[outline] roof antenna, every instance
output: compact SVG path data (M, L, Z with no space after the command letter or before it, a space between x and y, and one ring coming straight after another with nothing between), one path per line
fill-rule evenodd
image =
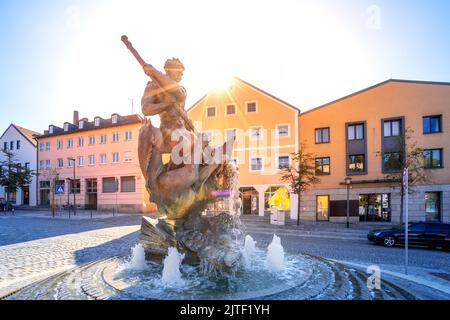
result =
M133 98L129 98L130 101L131 99L131 114L134 114L134 99Z

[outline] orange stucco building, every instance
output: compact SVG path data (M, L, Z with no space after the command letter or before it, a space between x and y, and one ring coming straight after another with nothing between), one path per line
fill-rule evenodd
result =
M388 174L398 171L387 159L400 156L399 139L408 129L414 131L408 143L417 142L417 146L423 149L428 167L425 171L428 181L413 187L409 199L409 212L411 221L450 221L450 170L443 162L450 157L450 137L447 132L450 115L450 84L418 81L389 80L301 114L297 108L238 78L234 78L228 87L211 91L189 109L188 113L200 131L209 132L216 145L221 144L230 130L236 130L237 134L234 156L240 171L241 190L244 201L244 214L256 214L263 215L268 213L268 199L276 188L287 184L280 179L279 164L287 161L289 154L298 150L302 142L316 158L316 174L320 179L320 183L302 195L300 219L304 221L322 221L345 222L347 218L347 192L346 177L352 178L349 190L350 222L400 222L400 199L399 188L387 179ZM297 219L297 197L291 193L291 219Z
M144 119L138 115L121 116L115 113L108 120L97 116L92 122L85 118L80 120L75 110L72 123L67 122L61 127L50 125L48 130L37 137L38 147L37 171L38 175L38 205L43 206L49 206L53 203L58 206L72 205L76 204L77 208L86 209L94 209L121 212L147 212L156 210L155 205L148 202L149 197L139 165L137 151L139 130Z
M346 176L352 177L350 193L350 219L355 222L373 221L400 222L400 190L386 181L387 175L398 170L398 166L388 160L399 155L399 137L407 130L412 130L411 138L407 144L417 142L417 147L424 149L425 161L428 168L424 171L429 180L412 188L413 192L409 195L409 216L412 221L439 221L450 222L450 169L445 163L450 156L449 120L450 116L450 83L423 82L419 81L389 80L374 86L319 107L300 114L300 139L306 142L309 151L315 154L321 182L301 198L301 219L308 220L345 221L347 192L344 180Z
M276 97L240 79L235 77L224 87L213 90L188 109L188 114L198 131L205 132L210 135L212 145L219 146L232 135L236 135L236 141L234 145L233 161L237 163L240 174L240 182L243 199L243 214L257 214L262 216L270 209L268 201L275 191L281 186L289 185L281 179L279 167L290 162L290 154L298 150L299 142L299 128L298 123L300 110ZM296 196L291 194L291 208L296 208ZM293 209L292 215L296 214Z

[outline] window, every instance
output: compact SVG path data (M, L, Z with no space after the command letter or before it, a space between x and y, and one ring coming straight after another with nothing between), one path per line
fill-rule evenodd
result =
M288 156L279 156L278 159L278 169L289 168L290 166L290 157Z
M386 120L388 121L384 121L384 137L387 137L400 136L401 132L401 120Z
M106 144L107 142L107 135L101 135L100 138L100 143L102 144Z
M246 104L246 109L247 113L250 113L257 112L257 103L255 102L250 102Z
M325 157L321 158L316 158L316 175L329 175L330 173L330 157Z
M97 179L87 179L85 180L86 186L86 191L88 194L93 193L97 193Z
M263 161L262 157L254 157L256 158L251 158L251 170L249 171L262 171L263 167Z
M50 160L46 160L46 169L49 170L51 169L51 161Z
M39 168L40 170L44 170L44 164L45 164L44 160L40 160L39 163Z
M94 123L95 121L95 126L100 126L100 118L96 117L98 118L95 118Z
M423 117L423 133L426 134L434 133L438 133L442 132L441 123L441 115L438 115L434 116L429 116Z
M84 158L83 156L79 156L78 159L78 166L80 167L84 166Z
M50 189L50 181L40 181L40 183L39 184L41 189Z
M214 107L208 107L207 110L207 117L215 117L216 115L216 108Z
M277 133L278 137L289 137L290 134L289 129L289 125L278 125L277 128Z
M315 129L315 138L316 144L327 143L331 142L330 141L330 128L317 128L319 129Z
M102 189L103 193L115 193L117 190L117 185L116 178L112 177L110 178L102 178Z
M134 192L136 191L135 180L136 180L134 176L130 177L121 177L121 192Z
M327 195L321 195L316 198L317 221L328 221L329 219L329 196Z
M113 142L118 142L119 140L119 134L120 133L116 132L114 133L113 134Z
M105 154L101 154L100 157L100 163L102 164L106 164L107 162L107 155Z
M79 121L79 127L80 129L84 129L84 125L85 121L84 120L80 120L82 121Z
M69 190L70 194L80 194L80 188L81 190L80 183L80 179L70 179L69 182L70 180L69 186Z
M50 142L46 142L45 147L46 151L50 151L51 145L51 143Z
M78 147L82 147L84 144L84 138L83 137L79 137L78 140Z
M226 132L226 141L228 141L234 138L236 138L236 129L227 129Z
M67 166L68 168L72 168L74 165L74 161L72 159L74 158L67 158Z
M442 149L425 149L423 152L424 158L424 162L425 168L430 169L437 168L441 168L443 167L442 156Z
M73 148L73 139L68 139L67 144L67 148Z
M119 163L119 153L113 153L113 158L112 162L115 163Z
M14 150L14 141L10 141L10 150Z
M44 151L45 145L44 143L40 143L39 146L39 151ZM7 144L5 141L4 146L5 151L7 148Z
M89 155L88 160L89 158L89 166L91 166L95 165L95 155Z
M16 150L20 150L21 148L20 140L17 140L16 143Z
M113 115L112 118L112 123L115 124L118 122L118 116L117 115Z
M365 155L350 155L349 158L349 172L353 173L364 172L365 170Z
M125 140L130 141L128 140L132 140L132 132L130 131L126 131L125 134Z
M236 113L236 106L233 104L229 104L231 105L226 105L226 114L229 115L235 115Z
M94 145L95 143L95 137L96 136L92 135L90 136L89 137L89 145Z
M63 168L63 159L57 159L57 168Z
M25 164L25 171L30 171L30 163L28 162L26 163Z
M69 129L69 125L70 124L66 123L64 125L64 131L66 131L66 133Z
M49 134L53 134L54 132L54 126L50 125L52 126L49 126Z
M426 217L426 221L440 222L441 220L441 205L440 207L441 196L440 192L428 192L426 193L425 194L425 199Z
M250 131L250 137L254 139L262 139L262 128L260 127L256 128L251 128Z
M364 124L357 124L355 125L349 125L348 128L348 140L360 140L364 139Z
M57 149L63 149L63 141L62 140L58 140L57 143Z
M397 171L402 169L402 163L401 154L398 152L388 152L383 154L383 160L384 170L387 171Z
M125 152L124 155L124 162L132 162L132 152L128 151L129 152Z

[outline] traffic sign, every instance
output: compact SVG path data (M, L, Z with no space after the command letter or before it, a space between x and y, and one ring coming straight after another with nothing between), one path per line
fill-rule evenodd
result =
M65 190L64 185L56 185L56 194L64 194L65 192Z

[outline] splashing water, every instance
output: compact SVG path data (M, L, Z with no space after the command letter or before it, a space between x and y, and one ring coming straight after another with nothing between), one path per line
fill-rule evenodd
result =
M252 257L255 253L256 249L256 243L250 235L247 235L245 238L245 242L243 252L243 260L244 264L246 267L250 267L250 263L252 259Z
M267 255L266 260L266 265L269 270L273 272L279 272L283 270L284 264L284 249L281 244L281 240L278 236L274 235L272 242L268 247Z
M137 244L136 246L132 248L132 255L130 260L125 264L125 268L131 270L144 270L148 267L147 266L145 258L145 252L144 248L141 244Z
M181 277L180 267L181 263L185 256L184 254L180 254L176 248L170 247L168 250L168 256L164 259L163 263L164 265L162 275L162 283L166 285L183 285L184 281Z

